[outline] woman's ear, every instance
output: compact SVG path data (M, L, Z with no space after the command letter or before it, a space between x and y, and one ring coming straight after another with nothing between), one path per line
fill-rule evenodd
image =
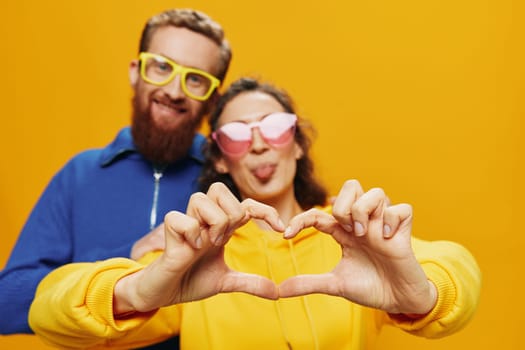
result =
M294 144L294 151L296 160L297 160L301 159L304 155L303 149L300 146L296 141Z
M221 157L214 163L214 167L217 172L221 174L225 174L229 172L228 166L227 165L224 159Z
M135 59L130 62L129 69L129 76L130 84L134 87L135 87L139 79L139 74L140 76L139 69L139 64L138 60Z

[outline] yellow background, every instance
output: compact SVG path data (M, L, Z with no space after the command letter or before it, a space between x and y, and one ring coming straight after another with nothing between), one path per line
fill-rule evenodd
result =
M414 234L422 238L456 240L474 252L483 272L484 281L479 311L465 330L444 340L419 339L389 328L382 333L379 349L518 349L525 325L523 269L524 217L524 83L525 73L523 0L374 0L170 1L58 1L17 0L0 3L1 66L0 189L0 267L4 264L26 218L50 178L69 158L83 149L107 145L119 128L129 123L131 90L127 78L128 62L135 57L140 32L147 17L169 7L193 7L206 12L223 24L235 52L227 83L243 74L258 75L290 90L302 115L313 121L319 132L314 148L319 174L333 194L346 179L357 177L366 188L382 186L394 202L410 202L415 210ZM18 336L0 336L0 349L21 348L46 349L37 338Z

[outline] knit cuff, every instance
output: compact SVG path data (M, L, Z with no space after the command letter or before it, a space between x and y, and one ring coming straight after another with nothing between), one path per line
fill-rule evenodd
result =
M154 312L150 313L137 313L124 318L115 319L113 312L113 294L115 285L117 281L126 276L144 268L144 265L138 263L128 259L117 258L108 260L102 265L107 265L107 268L101 268L91 281L86 294L86 307L97 321L110 327L117 331L127 331L140 325L149 319Z
M439 323L439 320L448 315L453 309L456 299L456 287L446 270L433 262L422 262L421 265L427 277L436 287L438 295L436 304L430 312L420 318L413 319L415 318L402 314L388 314L395 326L410 332L416 332L433 323Z

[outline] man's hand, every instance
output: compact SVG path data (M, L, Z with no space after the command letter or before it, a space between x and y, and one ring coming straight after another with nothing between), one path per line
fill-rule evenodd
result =
M141 257L150 252L164 250L165 248L164 223L162 223L140 239L133 244L131 251L130 258L136 261L138 261Z

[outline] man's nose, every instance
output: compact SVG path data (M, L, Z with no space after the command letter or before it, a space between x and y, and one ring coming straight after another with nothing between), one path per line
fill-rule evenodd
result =
M182 87L182 78L181 74L177 74L170 82L163 87L163 89L170 97L172 99L184 98L185 94Z

